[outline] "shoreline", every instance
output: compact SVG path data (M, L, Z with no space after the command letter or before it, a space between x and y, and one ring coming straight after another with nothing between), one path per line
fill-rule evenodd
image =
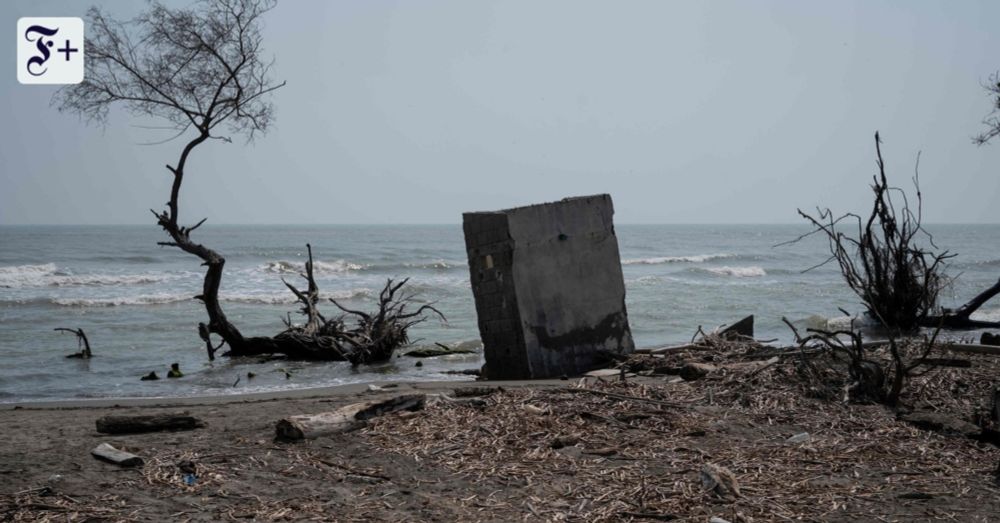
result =
M214 406L228 404L243 404L295 400L320 400L332 398L345 398L363 395L392 394L416 391L430 393L448 391L463 387L511 388L538 387L565 385L574 381L554 379L488 381L466 380L430 381L369 381L356 383L274 391L180 397L125 397L27 401L0 403L0 411L67 410L129 408L158 408ZM381 388L377 391L369 391L370 384Z

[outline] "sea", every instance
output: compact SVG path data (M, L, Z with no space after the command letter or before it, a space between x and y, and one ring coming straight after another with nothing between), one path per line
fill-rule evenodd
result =
M441 344L475 350L472 354L418 360L403 356L382 364L352 368L349 363L217 358L209 362L196 325L207 317L201 304L192 298L199 293L204 271L195 257L155 243L166 238L156 226L0 226L0 403L89 398L204 396L287 390L361 382L470 379L450 372L481 367L483 360L461 226L453 225L346 225L312 226L205 225L195 233L196 239L227 257L220 296L227 315L247 335L274 335L283 329L288 313L295 322L297 305L281 279L300 284L307 243L313 246L316 276L322 297L335 299L353 309L370 308L387 278L409 278L407 286L420 302L433 303L448 320L431 319L412 328L413 348ZM809 230L806 225L616 225L627 295L626 304L633 337L638 348L689 342L700 326L705 331L755 314L757 338L788 344L793 337L782 316L803 327L848 326L849 319L840 309L856 315L863 309L832 263L808 271L828 258L827 240L814 236L783 246ZM937 248L958 254L946 268L953 281L941 296L943 306L958 306L1000 278L1000 225L928 225ZM76 336L53 330L62 327L84 329L95 355L89 361L64 357L78 350ZM985 305L974 318L1000 321L1000 302ZM172 362L178 363L184 377L164 379ZM139 379L152 371L164 378L154 382ZM338 311L328 302L322 309L329 316ZM978 337L975 331L960 336Z

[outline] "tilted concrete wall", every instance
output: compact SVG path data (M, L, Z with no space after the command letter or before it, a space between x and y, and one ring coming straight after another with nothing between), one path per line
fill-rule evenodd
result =
M493 212L465 213L463 219L471 279L487 364L487 375L493 379L518 379L580 374L608 359L602 352L630 353L634 348L624 302L625 292L618 247L613 225L613 205L609 195L597 195Z

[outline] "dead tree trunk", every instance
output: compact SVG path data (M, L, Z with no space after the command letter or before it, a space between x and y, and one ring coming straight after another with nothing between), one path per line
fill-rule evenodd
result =
M981 293L954 311L946 309L941 315L929 316L921 323L924 327L942 327L952 329L1000 328L1000 322L983 321L970 319L970 315L1000 292L1000 279L995 284Z
M73 358L88 359L92 357L91 347L90 346L89 341L83 330L79 328L75 329L65 328L55 328L54 331L61 331L73 333L77 336L80 352L68 355L67 358Z

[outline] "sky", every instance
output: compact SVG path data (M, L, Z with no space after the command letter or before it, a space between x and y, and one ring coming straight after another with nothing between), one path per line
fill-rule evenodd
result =
M181 213L192 222L207 216L209 224L461 223L461 212L491 210L596 193L611 193L618 223L797 223L796 208L864 212L870 208L870 180L875 171L874 131L880 131L891 184L910 188L918 151L926 223L1000 223L1000 142L978 148L972 143L992 105L982 85L1000 66L1000 1L624 1L282 1L265 18L265 54L275 59L274 78L288 83L273 96L277 117L269 133L251 143L211 141L195 149L187 168ZM15 28L20 16L82 16L90 3L17 0L0 3L0 26L10 30L0 66L0 176L0 224L147 224L169 196L170 175L163 165L175 163L184 142L141 145L167 137L116 111L105 127L96 127L49 106L54 86L21 85L16 81ZM116 16L127 19L146 7L142 2L108 1L96 3Z

